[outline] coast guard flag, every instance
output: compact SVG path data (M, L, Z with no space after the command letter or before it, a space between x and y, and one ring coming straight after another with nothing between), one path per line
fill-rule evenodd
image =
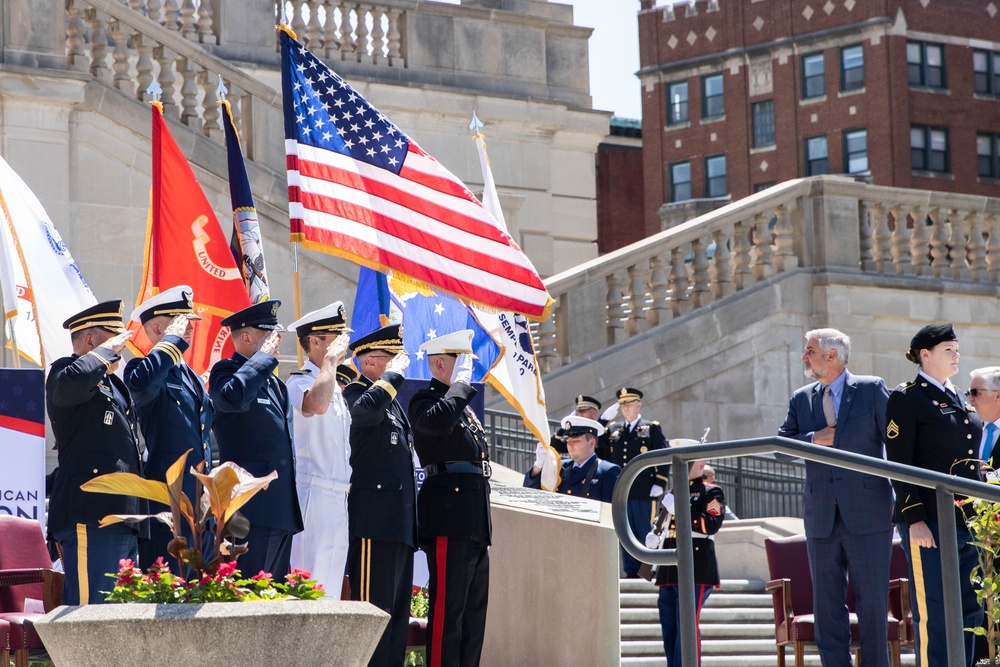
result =
M230 103L223 99L220 103L224 111L224 122L228 161L228 171L233 212L233 231L230 242L231 251L239 268L251 302L258 303L269 299L269 290L265 266L263 249L257 214L243 156L238 132L235 126Z
M455 177L297 41L284 26L280 33L291 239L307 248L330 253L372 268L395 271L469 303L477 303L488 309L518 312L535 319L547 318L552 301L534 267L510 236L496 226L491 216L473 194Z
M20 356L43 369L54 360L72 353L70 338L61 323L74 314L97 302L57 230L37 198L6 161L0 158L0 278L4 303L3 309L9 338L12 330Z
M464 329L472 329L474 333L472 345L474 354L479 358L474 360L472 382L483 382L500 354L500 348L479 324L465 305L447 295L439 295L423 286L411 283L390 272L389 276L365 267L361 267L351 323L352 342L383 326L399 323L403 324L403 344L410 357L410 365L407 370L407 379L432 379L425 353L419 349L420 345L438 336Z
M242 277L218 221L185 157L171 136L158 102L152 106L152 189L147 228L143 287L136 301L136 306L165 289L184 284L192 286L194 311L203 319L195 323L193 343L184 356L189 366L205 379L214 362L231 355L234 350L228 329L219 324L229 315L251 305ZM129 345L136 354L146 355L152 346L139 323L130 322L129 327L134 333Z

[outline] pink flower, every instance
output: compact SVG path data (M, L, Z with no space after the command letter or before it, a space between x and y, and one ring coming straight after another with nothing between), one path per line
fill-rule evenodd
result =
M251 580L256 581L269 580L273 577L272 573L267 572L260 570L258 574L252 577Z
M227 577L233 575L237 568L235 561L229 561L220 563L217 569L217 573L219 577Z
M295 568L292 573L292 575L300 577L302 579L307 579L311 578L311 571Z
M314 590L325 591L323 584L319 583L314 583L312 587Z
M120 567L120 571L124 571L127 570L131 571L134 567L134 562L130 559L120 559L119 562Z

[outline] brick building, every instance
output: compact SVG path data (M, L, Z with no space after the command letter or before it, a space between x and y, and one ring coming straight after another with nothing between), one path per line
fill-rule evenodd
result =
M640 240L645 237L644 228L643 163L640 121L615 117L611 117L609 134L598 146L596 155L598 252L603 254Z
M640 0L639 25L643 115L645 234L659 232L676 208L705 206L701 199L715 199L714 205L745 196L778 182L806 175L850 173L876 184L1000 196L1000 0L709 0L655 7L657 0Z

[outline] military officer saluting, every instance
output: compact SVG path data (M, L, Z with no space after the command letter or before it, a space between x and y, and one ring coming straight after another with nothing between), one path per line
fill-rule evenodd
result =
M468 405L478 392L471 386L473 362L472 346L473 330L463 330L434 338L419 347L426 355L433 380L410 399L408 413L414 434L414 446L427 475L420 489L418 501L419 543L427 556L429 571L429 603L427 664L458 667L479 665L485 632L489 581L489 547L491 543L491 526L488 446L482 424Z
M289 377L287 384L290 400L294 410L294 429L297 491L304 520L304 531L294 536L291 557L292 566L310 571L315 579L334 590L341 589L344 583L349 540L348 535L347 497L350 486L349 440L350 414L337 378L337 367L347 352L350 330L346 325L346 312L342 302L338 301L307 314L288 327L297 337L306 357L301 369Z
M601 459L595 451L598 441L605 432L605 428L597 421L580 416L572 415L565 418L558 432L566 444L570 458L562 464L560 483L555 492L611 503L613 490L621 471L621 467ZM525 474L524 487L540 488L541 476L541 468L536 466Z
M912 339L906 358L920 367L915 381L898 386L890 395L886 407L886 456L891 461L974 480L980 480L979 446L983 428L980 418L968 404L965 393L951 383L950 378L958 372L959 346L952 324L936 324L923 327ZM918 664L925 666L949 664L944 621L945 615L941 571L939 519L934 489L893 480L896 499L893 521L897 524L910 567L910 587ZM981 625L984 616L969 575L978 561L977 550L965 522L963 508L956 507L960 591L963 613L963 627L974 628ZM973 665L975 634L965 633L967 665Z
M60 547L65 575L62 602L71 605L103 602L108 583L105 573L118 571L120 558L137 559L137 528L122 522L100 529L98 522L109 514L146 514L146 503L135 497L83 492L80 485L100 475L116 472L142 474L138 443L136 415L128 388L114 373L121 359L121 352L132 334L123 327L121 299L99 303L67 319L62 326L70 331L73 354L53 361L46 382L46 405L58 452L58 467L54 474L47 526Z
M623 387L616 392L623 421L612 426L608 441L608 461L623 467L633 458L648 451L663 449L667 446L659 422L642 419L640 412L643 392L635 388ZM669 481L665 473L654 467L643 472L635 481L630 491L628 503L628 519L634 535L642 540L647 535L657 512L657 500L662 496ZM622 549L623 566L626 578L637 578L640 562Z
M350 348L356 355L361 375L343 390L351 414L351 489L348 499L350 541L348 563L352 599L370 602L390 614L391 618L369 662L371 666L398 667L404 660L408 632L413 572L413 554L417 546L416 487L410 424L404 411L395 399L410 360L403 346L401 325L391 325L377 330L354 341Z
M213 428L219 447L221 462L233 462L259 478L276 471L279 476L269 484L268 489L255 495L240 511L250 523L250 531L246 538L249 550L237 562L244 575L253 576L262 570L281 580L289 573L292 538L303 526L296 488L292 409L286 386L273 372L279 366L276 356L283 328L278 322L277 313L281 301L267 300L246 308L224 319L221 324L230 328L235 351L231 358L220 360L211 369L209 388L215 414Z
M211 468L210 432L213 412L203 381L184 361L182 356L191 344L194 331L193 321L202 319L193 312L193 294L190 287L182 285L164 291L141 304L131 313L131 320L140 323L153 346L145 357L132 359L125 365L124 380L137 406L138 418L146 446L145 472L148 479L164 481L167 469L189 449L185 470L203 464L205 473ZM178 564L168 553L167 546L174 537L169 527L158 521L150 521L150 539L140 545L140 564L146 567L161 556L174 572L178 574ZM195 500L195 478L185 473L183 491L191 501ZM206 554L211 552L212 532L205 531L206 544L196 545ZM150 513L169 511L166 505L151 503ZM190 528L184 523L182 533L191 542Z

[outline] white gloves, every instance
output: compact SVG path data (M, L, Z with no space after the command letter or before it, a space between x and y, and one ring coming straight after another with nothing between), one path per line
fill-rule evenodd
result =
M393 372L404 375L407 368L408 368L410 361L408 354L404 351L399 353L388 362L385 369L386 372Z
M541 469L548 455L548 451L546 446L540 443L536 447L535 454L535 458L534 467Z
M666 494L663 498L661 502L662 506L672 515L676 514L675 513L675 500L674 496L671 492Z
M600 419L604 420L609 422L617 416L619 412L619 406L618 402L614 402L601 414Z
M466 353L458 354L451 378L451 385L460 382L470 385L471 381L473 366L473 362L472 355Z
M650 498L657 498L664 494L664 488L656 484L652 484L650 492Z
M650 549L658 549L660 541L660 537L654 531L650 531L645 537L645 546Z

